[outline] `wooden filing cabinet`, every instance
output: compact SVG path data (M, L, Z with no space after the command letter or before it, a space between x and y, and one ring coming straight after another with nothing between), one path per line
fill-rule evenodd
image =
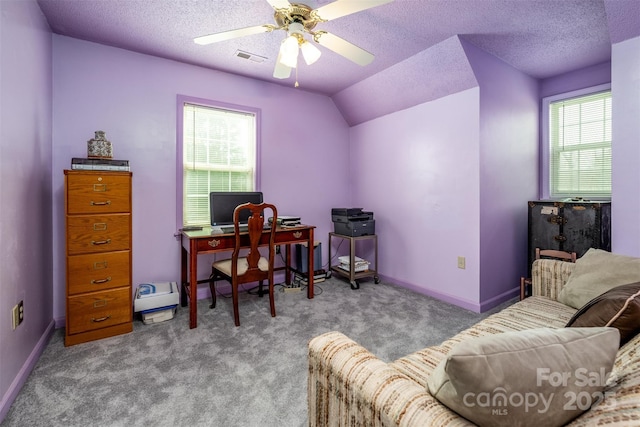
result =
M132 251L131 172L65 170L66 258L66 320L65 345L68 346L130 332L132 331Z

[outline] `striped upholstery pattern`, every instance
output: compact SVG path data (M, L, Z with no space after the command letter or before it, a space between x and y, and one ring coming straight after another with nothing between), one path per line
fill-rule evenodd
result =
M367 350L339 332L330 332L312 339L309 344L308 411L310 426L471 426L474 425L442 405L429 394L426 387L426 379L454 345L466 339L492 334L542 327L564 327L576 310L554 300L573 269L575 264L551 260L541 259L534 262L532 276L533 296L517 303L485 319L437 346L426 348L389 363L382 362ZM571 422L569 426L640 426L640 334L620 349L614 367L614 382L606 390L608 397L597 406Z

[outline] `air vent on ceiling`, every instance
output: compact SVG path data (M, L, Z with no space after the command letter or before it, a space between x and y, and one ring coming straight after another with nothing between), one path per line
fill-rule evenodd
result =
M239 50L237 50L234 55L240 58L247 59L254 62L261 63L267 60L267 58L265 57L250 53L245 51Z

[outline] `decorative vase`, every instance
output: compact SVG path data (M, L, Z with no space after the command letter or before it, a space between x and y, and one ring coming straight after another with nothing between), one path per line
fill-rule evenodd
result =
M104 131L95 131L95 137L87 142L88 152L88 158L102 158L109 159L113 158L113 153L112 146L111 142L107 140Z

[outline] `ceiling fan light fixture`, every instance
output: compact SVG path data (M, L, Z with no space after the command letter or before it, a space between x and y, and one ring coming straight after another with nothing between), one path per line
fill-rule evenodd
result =
M301 50L305 61L307 65L311 65L317 61L321 57L321 52L318 48L308 41L304 40L300 46L300 50Z
M318 44L361 66L367 65L374 59L374 55L355 45L339 37L325 31L315 31L315 25L388 3L395 0L348 0L340 1L318 0L318 3L329 3L314 9L307 5L299 3L289 3L295 0L266 0L274 10L274 20L276 25L266 24L226 31L194 38L195 43L205 45L260 33L271 32L275 30L283 30L287 32L287 36L280 46L274 69L273 78L284 79L290 76L292 69L296 68L296 87L298 86L297 79L297 60L301 49L305 62L309 65L315 63L321 55L321 51L314 44ZM253 59L254 55L244 52L236 56L248 59ZM315 43L305 40L305 33L310 35Z
M297 60L299 49L298 38L294 35L290 35L283 41L281 45L279 54L281 63L291 68L296 68L297 64Z

